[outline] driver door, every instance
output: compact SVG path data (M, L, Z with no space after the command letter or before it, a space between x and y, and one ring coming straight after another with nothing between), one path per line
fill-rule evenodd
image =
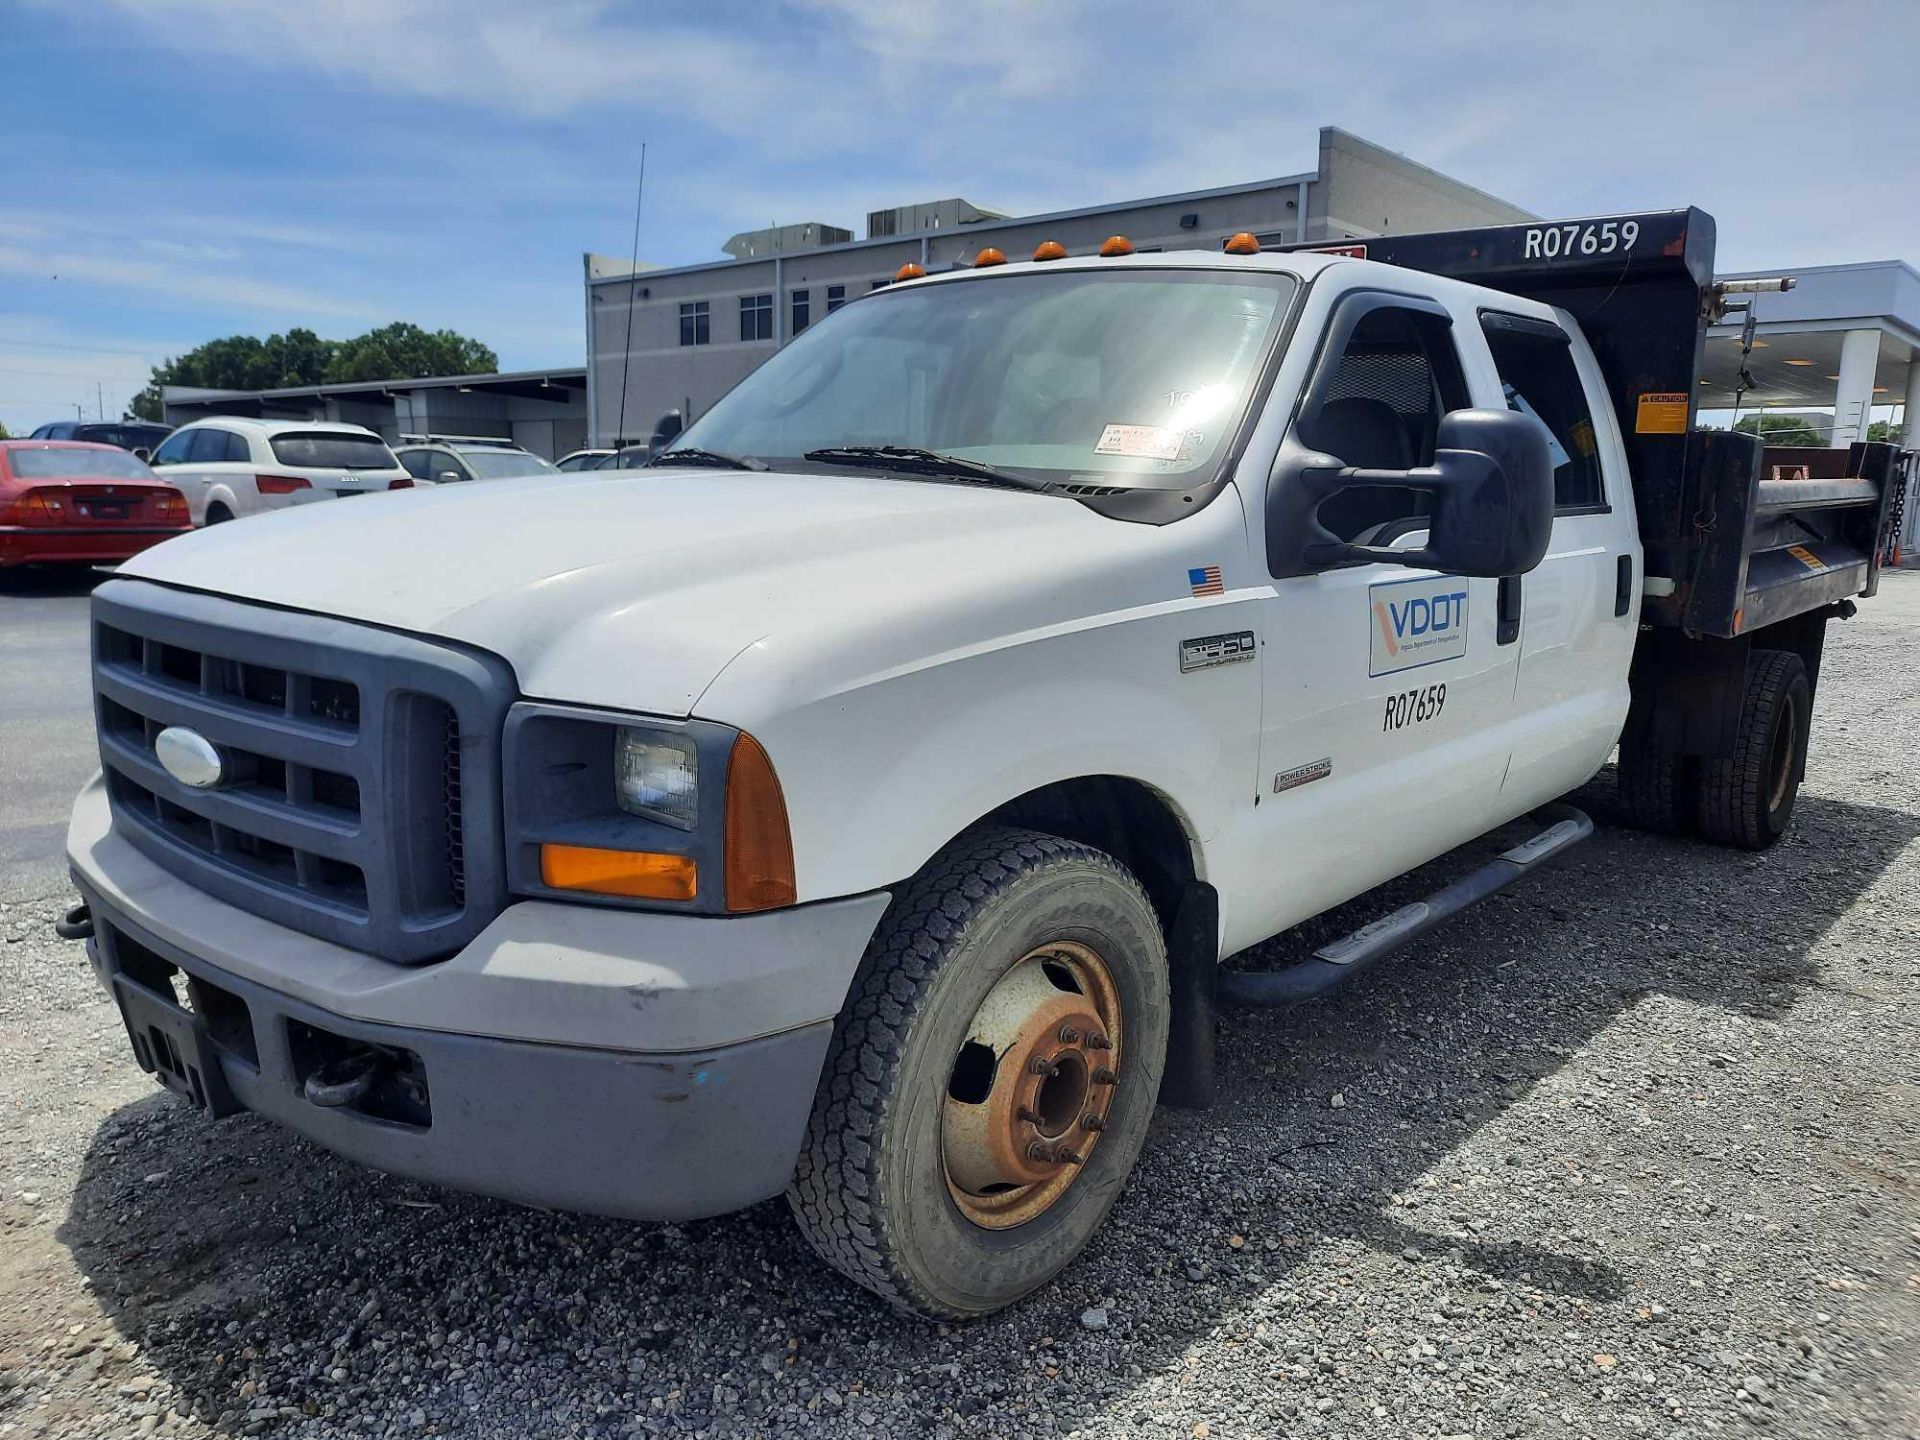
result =
M1276 578L1265 624L1259 816L1276 891L1275 928L1292 924L1431 858L1499 823L1519 657L1518 626L1500 623L1500 582L1374 562ZM1440 418L1451 410L1502 403L1471 323L1431 298L1357 289L1338 299L1329 315L1319 355L1271 483L1282 484L1285 456L1302 448L1329 453L1360 469L1405 470L1431 463ZM1319 504L1318 523L1341 540L1411 550L1425 543L1427 497L1414 490L1372 486L1344 488Z

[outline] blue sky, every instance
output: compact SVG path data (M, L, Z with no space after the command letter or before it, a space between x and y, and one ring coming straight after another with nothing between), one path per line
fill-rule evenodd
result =
M1717 214L1725 269L1920 256L1920 132L1910 93L1920 0L1828 4L1626 0L1606 4L1200 3L824 0L626 5L580 0L0 0L0 422L17 432L97 402L115 414L155 361L217 335L305 326L339 337L394 319L459 329L491 344L509 369L581 360L580 252L626 253L639 143L649 143L642 259L667 264L713 259L732 231L810 218L859 229L867 209L955 194L1010 212L1052 209L1310 170L1318 125L1337 124L1545 215L1699 204Z

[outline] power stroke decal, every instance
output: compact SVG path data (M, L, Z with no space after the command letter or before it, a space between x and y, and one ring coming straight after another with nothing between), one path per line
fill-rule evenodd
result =
M1369 676L1377 677L1461 657L1467 653L1468 592L1464 579L1445 576L1379 583L1369 587L1368 598L1371 611Z
M1276 773L1273 783L1273 792L1277 794L1330 777L1334 764L1329 756L1318 760Z
M1255 659L1257 645L1254 632L1245 631L1181 640L1179 650L1179 668L1182 673Z

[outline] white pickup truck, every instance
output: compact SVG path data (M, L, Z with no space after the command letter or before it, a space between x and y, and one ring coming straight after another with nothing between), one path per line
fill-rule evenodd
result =
M1470 878L1275 975L1220 972L1222 959L1563 796L1620 748L1628 808L1644 824L1759 848L1785 827L1799 780L1825 619L1873 588L1888 508L1887 446L1797 460L1777 477L1751 437L1689 433L1702 329L1728 302L1711 277L1712 221L1688 212L1372 241L1355 253L1124 254L981 266L891 286L844 308L770 359L644 471L504 482L305 509L173 541L130 562L94 598L94 677L103 772L78 799L67 843L82 903L65 922L119 1002L140 1064L214 1114L250 1109L375 1168L539 1205L663 1220L712 1215L785 1193L806 1236L830 1263L901 1308L958 1319L1002 1308L1070 1263L1124 1189L1157 1102L1208 1098L1215 998L1290 999L1339 980L1587 832L1584 816L1548 808L1539 836Z

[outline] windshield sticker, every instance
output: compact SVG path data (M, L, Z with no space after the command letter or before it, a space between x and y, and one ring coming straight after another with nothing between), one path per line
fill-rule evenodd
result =
M1375 584L1367 591L1372 615L1369 675L1376 677L1465 656L1468 647L1466 583L1457 577L1445 576Z
M1194 597L1203 597L1223 595L1225 591L1221 569L1216 564L1198 568L1190 568L1187 572L1191 593Z
M1180 458L1186 436L1179 428L1146 425L1108 423L1093 450L1099 454L1162 460L1174 460Z

